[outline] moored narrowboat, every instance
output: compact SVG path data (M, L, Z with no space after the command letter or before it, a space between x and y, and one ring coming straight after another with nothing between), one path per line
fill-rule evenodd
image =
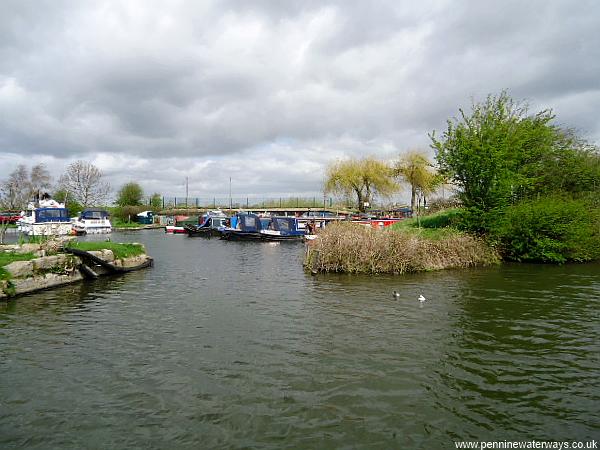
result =
M219 229L226 227L226 222L228 218L223 212L219 210L209 211L200 217L199 224L187 224L183 226L189 237L199 236L208 237L220 235Z

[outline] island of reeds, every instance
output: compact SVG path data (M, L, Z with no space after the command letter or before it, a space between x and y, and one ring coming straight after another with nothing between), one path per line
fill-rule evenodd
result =
M555 116L548 109L530 115L526 104L515 102L504 92L497 96L488 96L484 102L473 104L470 113L461 110L458 118L448 120L446 130L440 135L433 132L429 135L435 154L435 163L430 162L424 153L409 152L392 166L372 158L337 162L328 169L326 189L356 197L358 209L364 211L375 192L386 196L396 188L395 179L400 178L411 186L411 207L414 217L384 230L370 229L352 222L328 225L307 248L305 266L312 271L363 273L398 273L479 266L506 261L552 263L586 262L600 259L600 153L598 147L580 138L574 130L562 128L554 123ZM427 210L420 204L441 185L452 186L453 198L430 202Z

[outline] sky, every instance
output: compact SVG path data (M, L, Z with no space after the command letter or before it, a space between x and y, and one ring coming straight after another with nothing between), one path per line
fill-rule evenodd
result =
M560 125L574 128L591 143L600 143L600 1L389 1L143 0L111 1L3 0L0 18L0 180L4 179L20 164L44 163L57 179L71 162L84 159L99 167L115 192L126 182L138 181L149 195L184 196L187 176L190 197L228 197L230 177L233 196L321 196L326 166L340 158L371 156L392 160L408 150L421 149L433 156L428 132L441 132L458 110L506 89L514 99L528 102L532 111L552 108Z

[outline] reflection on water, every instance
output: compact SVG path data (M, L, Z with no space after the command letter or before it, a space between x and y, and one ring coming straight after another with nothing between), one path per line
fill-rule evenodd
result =
M0 383L0 448L364 448L450 448L454 439L582 440L597 437L600 431L598 408L600 393L600 284L597 265L551 266L508 265L490 269L419 274L399 277L311 276L301 271L302 245L225 242L150 232L113 234L113 240L143 241L156 260L154 269L45 292L0 305L0 378L10 381ZM422 293L428 299L422 306L416 298ZM401 292L401 299L393 299L393 290Z

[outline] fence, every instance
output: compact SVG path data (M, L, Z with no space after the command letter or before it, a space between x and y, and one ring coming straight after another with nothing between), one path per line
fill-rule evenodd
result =
M247 197L224 198L220 197L205 198L195 197L161 197L161 205L162 209L180 208L224 209L282 208L330 208L334 206L334 202L333 198L322 198L316 197L277 197L279 198ZM146 202L149 206L152 199L147 197Z

